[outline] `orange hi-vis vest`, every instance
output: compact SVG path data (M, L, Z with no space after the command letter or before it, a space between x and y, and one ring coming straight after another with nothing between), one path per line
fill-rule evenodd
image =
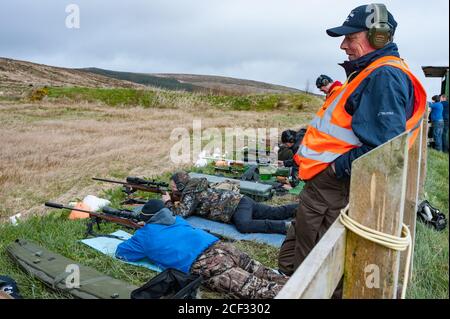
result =
M356 76L353 81L345 83L325 101L324 105L317 113L315 117L309 125L298 151L294 156L294 160L299 167L299 178L303 180L309 180L325 169L340 156L355 148L362 146L362 144L352 130L352 116L348 114L345 108L347 100L364 79L376 69L383 66L392 66L400 69L408 75L412 82L414 90L414 102L413 113L411 117L406 123L406 131L412 130L409 142L410 147L413 144L419 131L418 129L422 121L426 107L426 92L419 80L413 75L404 61L398 57L390 56L386 56L378 59L373 62Z

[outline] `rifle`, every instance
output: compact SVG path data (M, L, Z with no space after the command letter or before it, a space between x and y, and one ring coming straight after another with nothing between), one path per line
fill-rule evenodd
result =
M224 162L226 165L226 167L230 167L243 168L247 165L248 165L269 166L271 162L270 163L270 159L266 159L260 158L262 159L257 159L254 161L248 161L248 158L244 158L244 160L235 160L223 158L205 157L203 157L203 159L212 160L218 162Z
M58 209L68 209L88 213L90 218L90 222L88 222L85 236L87 237L90 235L95 237L99 236L106 237L117 238L123 240L123 238L116 236L112 235L100 234L96 234L93 230L94 224L97 224L97 227L100 231L100 222L105 221L112 222L125 227L132 229L138 229L143 227L142 220L139 213L129 210L122 209L124 210L115 209L110 207L106 207L102 208L102 213L95 212L71 207L65 206L61 204L50 202L46 202L45 206Z
M167 192L170 194L172 202L178 201L181 196L181 192L174 192L169 189L169 184L164 182L160 182L153 180L146 180L138 177L128 176L125 182L114 180L99 178L92 178L93 180L111 183L120 184L123 186L122 191L129 197L135 192L139 190L141 191L148 192L163 194ZM132 199L128 198L124 203L142 203L142 201L136 199Z

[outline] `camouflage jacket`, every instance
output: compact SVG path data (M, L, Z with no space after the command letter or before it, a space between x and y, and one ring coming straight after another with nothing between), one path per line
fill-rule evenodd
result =
M226 223L230 223L232 216L236 209L243 195L233 191L221 189L211 188L208 183L207 179L203 178L193 178L188 183L182 192L180 202L173 203L169 200L166 204L166 207L170 208L175 214L183 217L187 217L191 215L197 215L212 220Z

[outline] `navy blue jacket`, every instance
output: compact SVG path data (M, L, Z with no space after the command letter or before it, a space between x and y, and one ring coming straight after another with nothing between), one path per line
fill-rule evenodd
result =
M348 152L336 159L335 164L337 178L348 178L351 173L351 165L354 160L373 149L402 133L406 130L406 121L413 115L414 93L413 85L407 74L397 68L389 66L383 66L378 68L369 75L349 97L345 106L346 111L352 116L352 129L363 145ZM345 70L350 82L365 68L371 63L382 56L393 56L400 57L396 43L391 43L381 49L353 61L347 61L341 64Z
M443 106L443 117L444 121L448 121L449 119L449 106L448 101L443 101L441 102Z

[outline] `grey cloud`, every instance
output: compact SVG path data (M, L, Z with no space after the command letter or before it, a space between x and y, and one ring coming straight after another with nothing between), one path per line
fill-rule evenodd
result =
M324 29L342 24L351 9L362 3L354 0L337 2L329 0L310 1L288 0L273 1L265 0L168 0L134 1L78 0L11 0L2 2L0 14L0 56L4 56L53 65L72 67L85 67L90 66L138 72L164 72L210 74L230 76L287 85L303 89L308 80L312 84L319 73L326 73L337 79L344 80L344 73L337 64L346 59L345 55L339 48L341 40L328 37ZM448 2L443 0L427 1L410 1L384 0L399 23L396 39L402 53L431 94L439 90L440 82L436 79L425 79L420 69L421 65L448 65ZM78 4L81 12L81 29L66 29L64 22L67 15L64 8L71 3Z

